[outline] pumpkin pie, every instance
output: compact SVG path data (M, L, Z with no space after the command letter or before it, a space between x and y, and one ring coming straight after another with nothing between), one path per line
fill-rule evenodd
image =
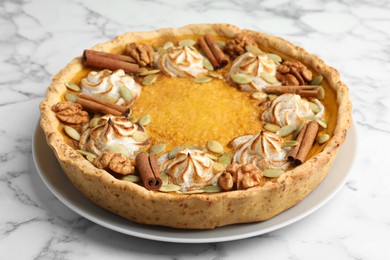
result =
M40 106L41 116L40 124L48 142L68 178L85 196L98 205L118 215L138 223L188 229L209 229L232 224L264 221L297 204L319 185L328 172L346 135L351 123L351 106L346 85L340 81L339 73L327 65L318 57L283 39L251 30L243 30L228 24L203 24L174 29L162 29L150 32L129 32L85 51L55 75Z

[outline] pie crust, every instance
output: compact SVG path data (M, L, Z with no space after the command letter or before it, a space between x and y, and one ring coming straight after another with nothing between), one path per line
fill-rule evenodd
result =
M188 35L203 35L207 33L224 37L231 38L238 33L245 32L253 36L257 43L265 49L271 49L292 59L297 60L308 66L316 73L322 75L330 87L336 92L337 118L333 135L321 151L302 164L288 171L271 181L266 182L263 186L259 186L244 190L235 190L227 192L191 194L165 193L147 190L141 185L123 181L116 178L104 170L98 169L94 166L65 142L63 133L59 130L61 123L51 108L58 102L62 101L62 96L66 89L63 82L70 82L83 68L82 58L78 57L73 60L53 77L52 82L46 92L46 97L40 105L41 117L40 125L44 131L48 143L54 152L62 168L70 180L85 196L98 205L129 220L144 224L166 226L187 229L210 229L232 224L264 221L276 215L297 204L319 185L327 174L341 145L344 141L351 122L351 105L348 94L348 88L340 79L339 73L334 69L326 65L320 58L293 44L280 38L262 33L249 30L242 30L234 26L225 24L204 24L200 25L191 25L176 29L169 28L150 32L130 32L119 36L105 43L96 45L91 49L107 52L113 52L122 48L126 43L144 41L159 38L166 39Z

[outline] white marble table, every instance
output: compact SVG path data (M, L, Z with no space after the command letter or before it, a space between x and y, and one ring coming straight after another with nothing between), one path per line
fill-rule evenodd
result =
M47 1L4 1L0 2L0 166L0 259L235 259L239 258L254 259L390 259L390 168L389 164L390 130L390 1L260 1L176 1L158 0L144 1ZM222 243L180 244L153 241L125 235L100 226L80 216L61 203L44 185L35 168L32 157L32 135L39 117L38 106L50 81L51 76L82 50L126 31L142 31L165 27L178 27L190 23L231 23L240 27L262 31L283 37L322 57L326 62L340 71L343 80L350 86L358 148L348 181L328 203L307 217L287 227L256 237Z

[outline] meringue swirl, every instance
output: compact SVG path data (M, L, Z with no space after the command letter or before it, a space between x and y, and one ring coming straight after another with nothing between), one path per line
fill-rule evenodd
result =
M169 77L195 77L200 74L208 72L203 67L203 57L194 47L190 46L182 46L180 47L173 47L166 53L159 56L157 60L157 65L164 74Z
M134 153L149 143L149 139L144 142L138 142L133 138L133 134L137 131L145 131L140 125L131 123L127 118L123 116L118 116L106 115L100 118L96 126L92 128L90 128L83 132L80 142L80 148L88 151L98 155L102 154L105 151L110 150L114 146L120 146L124 148L128 153L129 157L133 158L135 157Z
M113 102L119 105L126 104L126 102L121 96L120 92L120 88L123 86L127 88L131 91L133 95L132 102L136 100L140 94L142 88L134 80L131 76L127 75L123 70L117 70L113 72L107 69L105 69L98 72L94 71L90 72L87 77L81 80L82 93L94 96L108 99L113 100Z
M271 84L263 79L261 76L261 73L269 74L269 75L274 77L276 74L276 65L274 61L267 56L267 54L263 53L256 55L250 52L247 52L237 57L234 61L231 68L229 74L231 76L239 73L247 75L252 81L247 84L242 84L238 86L242 91L246 91L250 92L259 90L267 86L276 86L281 84L275 78L276 82L275 84Z
M167 173L173 180L175 184L180 185L183 192L190 190L199 189L211 184L217 181L217 175L213 173L213 162L210 158L206 156L206 153L200 150L187 148L177 153L176 157L170 160L166 160L166 161L162 163L161 169Z
M291 165L287 158L287 153L281 146L283 141L281 137L274 133L266 131L262 131L257 134L253 135L246 135L237 137L232 140L229 144L233 151L232 161L240 164L244 164L251 163L256 165L263 170L267 168L286 169Z
M282 127L286 125L293 125L297 126L305 121L305 117L314 115L319 118L323 118L325 109L324 107L318 99L313 99L313 102L319 107L320 111L315 114L311 109L308 100L304 99L299 95L293 94L283 94L274 99L271 104L269 108L264 111L261 116L262 120L276 124Z

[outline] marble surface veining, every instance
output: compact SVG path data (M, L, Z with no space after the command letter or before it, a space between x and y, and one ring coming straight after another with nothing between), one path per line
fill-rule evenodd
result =
M315 0L273 1L230 0L226 1L177 1L159 0L137 1L96 1L0 0L0 197L0 259L247 259L390 259L390 168L389 164L390 130L390 1ZM320 56L325 62L339 70L343 80L350 88L358 148L348 181L330 202L299 222L270 233L242 240L219 243L181 244L158 242L125 235L102 227L80 216L66 207L50 192L39 177L32 158L32 135L39 117L38 106L53 75L71 59L83 50L127 31L143 31L166 27L179 27L191 23L229 23L245 28L262 31L282 37Z

